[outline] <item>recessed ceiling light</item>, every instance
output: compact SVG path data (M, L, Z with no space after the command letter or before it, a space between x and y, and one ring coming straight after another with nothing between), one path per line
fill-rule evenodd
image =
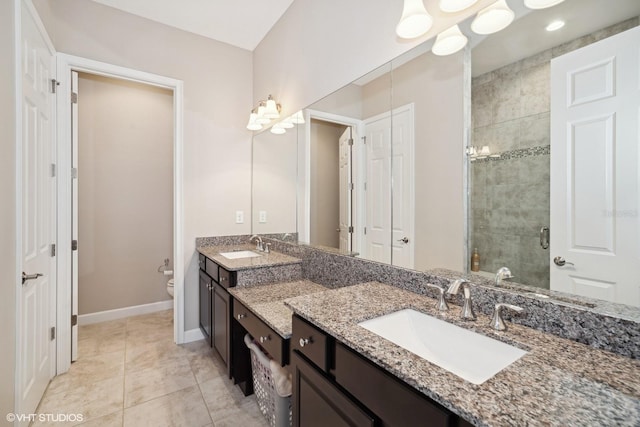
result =
M561 20L557 20L552 22L546 26L546 30L550 32L553 31L559 30L561 28L565 26L565 22Z

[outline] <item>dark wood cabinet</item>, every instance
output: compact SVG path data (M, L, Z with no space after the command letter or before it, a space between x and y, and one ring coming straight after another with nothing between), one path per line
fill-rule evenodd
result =
M223 287L216 283L213 289L213 346L220 356L227 367L227 372L230 377L231 375L230 353L231 349L230 341L231 339L231 312L232 308L230 302L230 295Z
M300 317L293 315L292 352L291 356L294 374L293 411L293 425L302 427L328 425L341 425L358 426L363 425L389 427L433 426L438 427L469 427L469 423L348 347Z
M376 418L356 402L350 399L344 391L340 389L327 377L308 362L297 351L293 351L292 358L294 371L293 380L293 426L306 427L372 427L377 425Z
M289 363L289 340L283 338L260 319L250 310L237 300L234 299L233 306L234 317L237 321L271 357L283 366Z
M199 325L206 341L211 345L212 341L212 279L203 270L199 270Z

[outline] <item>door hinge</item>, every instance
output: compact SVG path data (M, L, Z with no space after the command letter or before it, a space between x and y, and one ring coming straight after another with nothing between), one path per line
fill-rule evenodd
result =
M361 137L361 138L363 142L363 144L366 144L366 136L365 136Z
M368 190L367 189L367 184L365 181L364 186L364 191Z
M353 138L349 138L348 140L348 144L349 146L353 146L354 144L354 140Z
M364 235L368 234L367 233L367 229L368 228L364 227Z
M55 327L51 327L50 332L50 340L54 340L56 337L56 329Z
M55 79L51 79L50 81L51 85L51 89L50 87L51 93L56 94L57 92L57 86L61 85L60 84L60 82Z
M353 226L349 226L348 229L348 233L354 233L354 228Z
M77 179L78 177L78 169L76 168L72 168L71 171L71 178L73 179Z
M352 192L355 188L354 183L350 183L349 186L349 190L352 190Z
M78 249L78 241L74 239L71 243L71 247L72 251L77 251Z
M51 167L51 177L55 177L56 175L56 164L53 164L52 162Z
M51 244L50 249L51 257L55 257L56 255L56 244L54 243L55 244Z
M74 313L71 317L71 326L76 326L78 322L78 316L75 314Z
M71 103L73 104L77 104L78 102L78 94L74 92L71 92Z

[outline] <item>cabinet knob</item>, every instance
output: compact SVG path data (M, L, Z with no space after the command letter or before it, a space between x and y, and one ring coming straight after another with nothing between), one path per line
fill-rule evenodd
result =
M237 314L237 319L240 320L246 317L246 314Z
M300 338L299 343L300 347L304 347L307 345L312 343L310 336L309 338Z
M259 339L260 343L264 343L270 340L270 337L268 336L261 336Z

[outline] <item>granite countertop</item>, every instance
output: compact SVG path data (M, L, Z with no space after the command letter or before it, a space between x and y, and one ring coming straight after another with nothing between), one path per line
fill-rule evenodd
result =
M301 259L293 257L277 252L272 251L267 253L256 251L254 245L247 244L243 245L219 246L203 246L197 248L198 252L211 259L229 271L237 271L255 268L268 267L284 265L297 264L302 263ZM242 251L249 250L261 254L257 257L234 259L229 259L219 254L222 252L226 252Z
M233 287L228 289L230 294L249 309L282 337L286 339L291 337L292 331L292 310L284 305L284 300L288 298L320 292L328 290L323 286L307 280L297 281L247 287Z
M285 303L295 312L416 389L477 426L536 425L553 426L557 425L640 426L640 361L624 357L516 324L508 323L508 331L496 332L488 326L490 318L480 314L475 322L465 322L459 319L460 307L451 305L450 312L437 312L433 299L391 286L373 282L288 299ZM527 350L527 354L481 385L474 385L357 325L358 322L396 311L405 308L412 308ZM469 349L468 357L473 357L473 349Z

